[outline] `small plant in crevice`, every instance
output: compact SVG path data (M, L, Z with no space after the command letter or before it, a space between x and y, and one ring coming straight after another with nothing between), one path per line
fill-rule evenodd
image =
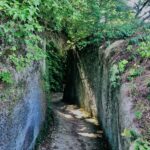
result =
M131 143L132 142L135 141L140 135L136 133L137 132L131 129L125 128L121 135L121 136L129 139Z
M129 73L127 78L130 82L133 78L140 76L143 72L144 70L145 69L139 66L136 66L132 68L129 70Z
M118 64L118 66L120 73L123 73L125 70L128 63L129 62L125 59L123 60L121 60Z
M110 80L111 86L114 88L118 88L116 87L120 86L121 78L121 74L124 73L125 70L128 63L128 62L125 58L123 61L122 59L119 63L118 61L118 64L115 64L111 67L110 72Z
M141 111L137 111L135 112L135 116L137 119L141 119L143 114Z
M0 71L0 81L4 83L11 84L13 82L12 75L9 71Z
M111 67L110 72L110 81L111 85L113 88L117 88L120 84L120 79L122 78L120 78L118 66L115 64Z

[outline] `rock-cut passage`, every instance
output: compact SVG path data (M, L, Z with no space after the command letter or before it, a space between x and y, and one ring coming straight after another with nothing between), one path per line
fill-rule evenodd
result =
M39 147L39 150L108 150L107 145L104 141L103 136L103 132L99 128L99 126L96 119L89 117L89 115L81 109L74 105L68 105L62 102L61 100L62 94L54 94L52 100L53 109L54 113L54 129L52 133L50 132L46 139L44 141Z

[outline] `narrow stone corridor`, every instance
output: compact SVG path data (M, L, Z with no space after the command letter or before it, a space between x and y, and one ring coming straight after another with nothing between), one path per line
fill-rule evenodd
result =
M61 101L62 95L61 93L57 94L54 94L52 99L52 103L55 121L54 119L54 129L52 133L50 132L46 139L43 142L39 147L39 150L107 150L107 145L104 140L102 130L99 129L99 126L97 120L93 118L90 118L88 114L81 109L74 105L68 105L64 103Z

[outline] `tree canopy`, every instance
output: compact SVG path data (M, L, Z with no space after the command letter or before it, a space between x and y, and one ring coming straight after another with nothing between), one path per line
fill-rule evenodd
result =
M108 0L46 0L0 0L0 18L1 16L0 25L0 59L6 62L10 62L19 70L29 64L35 60L37 61L41 59L45 56L44 52L42 49L42 43L43 39L41 35L55 33L59 33L63 34L66 38L69 48L75 47L79 49L83 48L89 44L94 43L99 44L105 41L123 38L126 38L134 34L137 30L139 26L139 21L135 20L136 13L122 1ZM47 43L52 41L48 38L47 38Z

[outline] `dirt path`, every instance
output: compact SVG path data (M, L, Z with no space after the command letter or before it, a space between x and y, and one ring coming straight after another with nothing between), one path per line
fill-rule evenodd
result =
M53 106L54 116L55 120L54 121L55 127L53 132L48 134L50 135L45 140L40 146L39 150L107 150L106 145L102 137L102 131L98 129L98 124L96 120L87 116L90 116L82 110L77 107L78 106L72 105L67 105L60 101L62 95L60 94L55 94L57 95L53 95L53 103L52 101Z

